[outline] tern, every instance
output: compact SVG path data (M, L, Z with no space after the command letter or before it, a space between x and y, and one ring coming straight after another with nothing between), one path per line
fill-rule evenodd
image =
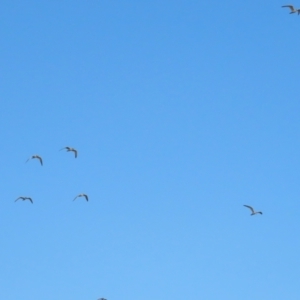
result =
M68 150L66 151L69 152L71 151L74 152L75 156L76 159L77 157L77 150L73 148L69 147L65 147L61 149L60 150L60 151L64 149Z
M73 200L73 202L76 198L81 197L85 197L86 201L88 201L88 196L85 194L80 194L76 196Z
M33 205L33 202L31 198L29 197L18 197L15 201L15 202L19 200L20 199L24 200L22 201L29 200Z
M26 162L26 163L31 159L39 159L39 160L42 166L43 164L42 158L38 155L34 155L29 158L28 159Z
M59 150L60 151L66 149L67 151L68 152L73 151L75 155L75 158L77 158L77 150L73 148L69 147L64 147Z
M290 12L291 10L290 14L296 13L297 12L299 16L300 12L300 9L296 9L293 5L285 5L281 7L284 7L282 8L286 7L290 8Z
M251 215L260 214L262 215L262 212L261 211L257 211L257 213L251 206L245 205L244 206L250 209L252 213L251 214Z

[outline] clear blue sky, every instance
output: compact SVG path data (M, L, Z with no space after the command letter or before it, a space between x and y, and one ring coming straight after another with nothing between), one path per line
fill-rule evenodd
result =
M255 300L299 299L300 252L300 159L299 38L300 18L280 6L288 3L276 1L166 1L58 0L46 1L2 0L0 6L0 34L1 38L0 73L1 198L0 205L0 299L93 300L104 297L110 300L164 300L168 299ZM248 204L265 214L252 217L244 204ZM78 158L60 149L70 145L78 150ZM42 155L44 167L34 159L25 164L26 159L34 154ZM34 203L13 200L22 195L33 197ZM73 198L80 193L89 194L90 202L80 198L73 202Z

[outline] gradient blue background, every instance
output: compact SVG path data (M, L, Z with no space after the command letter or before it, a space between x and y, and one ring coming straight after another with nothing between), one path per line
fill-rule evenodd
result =
M93 300L104 297L109 300L222 299L239 300L300 299L300 219L300 158L299 39L300 17L280 7L286 3L275 1L145 1L79 0L47 1L2 0L0 6L0 135L1 139L0 264L0 299ZM58 149L68 145L78 149L78 158ZM43 168L35 159L25 164L26 159L34 154L42 155L44 162ZM265 214L252 217L244 204L251 205ZM13 200L22 195L33 197L34 203ZM72 201L78 193L87 193L90 199L88 203L82 198Z

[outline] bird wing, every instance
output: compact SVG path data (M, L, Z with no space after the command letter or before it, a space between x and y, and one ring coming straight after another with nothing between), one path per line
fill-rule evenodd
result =
M15 201L15 202L20 199L24 199L24 197L18 197Z
M66 149L68 147L64 147L59 150L60 151Z
M77 198L81 196L79 195L77 195L73 200L73 201Z
M39 159L41 164L42 166L43 164L43 162L41 157L39 156L34 157L38 159Z
M77 150L73 149L70 151L73 151L75 154L75 158L77 158Z
M26 163L33 157L31 157L27 159L25 163Z
M85 194L81 195L83 196L87 199L85 200L88 201L88 196Z
M251 206L245 205L244 206L248 208L252 211L253 214L255 212L253 208Z
M30 197L27 197L23 200L29 200L32 204L33 202L33 201Z
M295 10L293 5L285 5L281 7L287 7L291 9L293 12Z

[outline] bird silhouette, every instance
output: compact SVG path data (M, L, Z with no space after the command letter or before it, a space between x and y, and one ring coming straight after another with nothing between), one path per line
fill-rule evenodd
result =
M76 198L81 197L85 197L86 201L88 201L88 196L85 194L80 194L76 196L73 200L73 202Z
M75 156L76 159L77 157L77 150L71 147L65 147L61 149L60 150L60 151L64 149L68 150L66 151L69 152L71 151L74 152Z
M38 155L35 155L31 156L31 157L27 159L26 163L31 159L39 159L39 160L42 166L43 164L42 158Z
M262 215L262 212L261 211L257 211L257 213L251 206L245 205L244 206L250 209L252 213L251 214L251 215L260 214Z
M18 197L15 201L15 202L19 200L20 199L24 200L22 201L29 200L33 205L33 200L29 197Z
M300 9L296 9L293 5L285 5L281 7L284 7L282 8L288 7L290 10L291 11L290 14L296 13L297 12L299 16L300 12Z

